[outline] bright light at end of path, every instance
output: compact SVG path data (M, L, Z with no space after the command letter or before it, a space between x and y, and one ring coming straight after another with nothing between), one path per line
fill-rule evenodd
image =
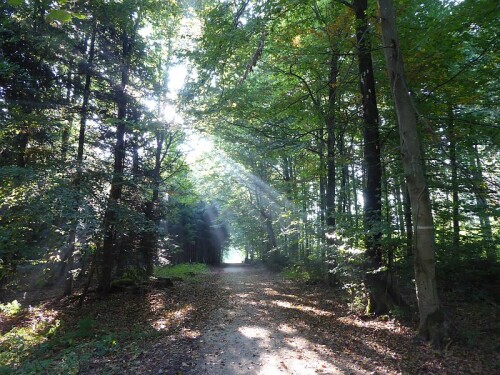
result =
M243 260L243 255L241 251L233 247L230 247L224 255L224 263L242 263L244 259Z

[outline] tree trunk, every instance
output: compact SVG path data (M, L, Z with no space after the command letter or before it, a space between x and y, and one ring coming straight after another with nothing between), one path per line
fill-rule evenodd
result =
M459 203L458 182L458 167L456 153L456 136L454 126L454 117L452 105L450 103L448 110L448 128L449 148L451 172L452 203L452 213L453 233L453 237L452 241L455 252L460 247L460 233L459 210L460 201Z
M146 266L146 272L149 276L153 274L154 259L154 255L157 244L157 235L158 217L157 212L159 201L160 178L163 149L165 142L165 130L155 132L156 134L155 165L152 174L153 186L152 193L152 197L150 201L146 203L145 215L150 226L143 231L141 241L141 247ZM165 152L168 152L168 148Z
M325 238L326 212L326 167L324 147L325 146L324 137L324 130L322 127L319 131L318 139L319 139L318 151L319 159L319 211L320 226L319 241L319 245L321 248L321 259L325 259L326 254L325 251L325 247L322 245Z
M345 221L347 216L347 198L349 194L348 177L348 165L346 155L345 142L344 138L345 132L344 128L339 136L338 153L342 161L340 181L339 196L338 201L337 212L342 215L342 221L346 222Z
M294 194L294 186L295 180L292 159L289 157L283 157L283 178L285 182L286 186L286 192L288 201L291 203L288 209L293 210ZM293 219L296 213L297 212L292 212L292 223L290 223L291 234L287 238L289 241L289 255L291 260L297 263L299 256L299 227L296 220Z
M392 0L378 0L382 29L382 35L387 68L399 126L402 162L407 180L415 230L415 280L420 318L418 333L430 341L436 347L441 348L446 334L445 330L446 324L439 302L435 272L435 247L434 228L430 196L424 174L420 148L420 142L417 130L417 116L405 80L404 67L399 44L396 26L395 12Z
M66 269L65 288L64 295L71 295L73 288L73 277L74 257L76 238L76 233L78 222L78 212L81 202L81 184L85 139L85 135L88 112L88 107L90 95L92 68L95 50L96 26L94 23L90 40L90 46L86 69L85 82L82 105L80 109L80 123L76 164L76 175L74 180L75 198L72 221L69 232L68 241L68 259Z
M338 64L339 54L335 46L331 46L332 52L330 59L330 69L328 87L328 105L326 113L327 154L326 163L327 172L326 191L326 206L327 244L332 245L334 242L333 232L336 224L335 209L336 194L335 187L336 181L335 148L336 144L335 137L336 124L335 113L335 109L337 93L337 80L339 72ZM333 271L335 265L335 261L332 253L326 255L328 284L333 287L336 283ZM329 245L328 249L332 249Z
M351 174L351 179L353 187L352 186L353 194L353 199L355 223L355 227L358 228L359 224L358 206L358 202L357 191L358 191L357 184L357 179L355 171L355 164L352 165ZM356 238L358 237L356 233Z
M367 0L355 0L353 4L356 16L358 52L358 62L362 100L364 127L364 159L366 174L366 183L364 193L364 219L366 234L366 254L375 269L382 265L382 251L380 241L382 235L381 228L382 219L381 210L381 185L382 171L380 158L379 123L379 115L376 100L375 85L371 52L371 44L366 13L367 5Z
M408 257L413 256L414 252L413 237L413 231L412 212L410 202L410 197L407 183L403 177L401 183L403 191L402 193L404 212L405 223L406 233L406 241L407 253Z
M335 181L336 177L335 162L335 130L336 126L335 115L335 107L337 87L338 67L338 63L339 55L334 46L330 60L330 69L328 87L328 106L326 114L326 119L327 149L326 167L327 169L326 194L326 223L328 227L327 231L331 232L335 226L335 202L336 198L335 191Z
M28 125L25 125L16 137L15 140L17 151L17 160L16 165L21 168L25 168L27 163L26 152L29 140L29 134Z
M394 185L393 190L393 194L395 198L396 204L396 212L398 224L399 237L400 239L404 236L406 235L404 219L404 208L402 202L402 198L401 185L396 182Z
M473 170L473 187L476 200L477 210L480 221L482 237L487 258L490 262L496 262L496 253L494 245L492 230L490 220L488 198L488 191L484 180L479 153L476 145L474 145L472 150L474 155L472 163L474 167Z
M381 244L382 232L382 200L381 196L382 170L380 151L379 128L379 116L376 98L375 84L371 51L371 40L367 16L367 0L354 0L353 7L356 18L356 27L358 67L362 100L364 148L364 163L366 174L366 182L364 190L364 207L363 214L364 218L366 258L364 283L369 292L369 303L367 309L369 313L384 314L388 313L401 299L390 297L396 294L387 275L379 269L382 267L382 248Z
M130 65L129 57L131 50L131 44L127 33L123 31L122 40L122 54L121 79L120 86L116 93L116 100L118 109L117 118L118 122L117 125L114 152L114 161L113 174L107 208L104 217L104 237L101 260L101 277L99 283L99 288L102 293L106 293L110 290L114 258L115 226L117 206L122 195L125 152L125 141L126 125L127 99L126 88L128 84Z

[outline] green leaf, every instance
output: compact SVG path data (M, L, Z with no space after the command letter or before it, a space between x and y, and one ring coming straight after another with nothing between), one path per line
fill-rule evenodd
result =
M82 20L87 18L87 16L83 14L79 13L72 13L72 16L78 19Z
M71 13L65 10L57 9L59 10L51 10L46 17L47 22L56 21L63 23L66 23L70 21L71 21L72 17Z
M24 0L7 0L7 4L11 6L17 7L22 5L23 3L24 5Z

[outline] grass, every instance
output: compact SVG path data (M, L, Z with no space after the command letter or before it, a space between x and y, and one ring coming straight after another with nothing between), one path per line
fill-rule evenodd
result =
M105 299L95 296L82 310L74 308L69 300L57 306L42 304L31 306L25 306L16 300L0 305L0 359L0 375L9 374L76 374L87 371L96 366L101 370L108 366L110 373L121 373L117 370L113 370L119 357L125 358L125 363L138 358L149 350L156 337L176 329L181 330L184 325L176 321L170 321L167 328L160 330L152 326L150 318L159 314L158 319L172 316L179 316L178 310L185 304L160 302L152 311L153 303L149 296L114 294ZM198 280L199 276L208 274L209 268L203 264L192 263L155 268L155 276L182 279ZM129 273L125 276L134 280L142 275ZM113 319L119 315L121 319ZM114 365L105 365L109 362Z
M9 302L4 304L0 304L0 312L10 317L15 315L18 314L21 310L21 304L16 300L11 301L13 302Z
M0 375L15 374L74 374L85 373L98 363L99 368L104 367L108 361L115 361L122 355L126 360L133 360L147 352L148 346L160 333L152 327L150 323L144 320L144 313L150 314L148 301L134 295L125 296L117 294L105 300L97 300L85 307L85 311L70 309L63 311L41 305L34 307L21 307L19 313L10 317L4 312L0 312L0 319L8 323L4 328L5 332L0 335ZM119 311L123 312L120 320L113 319ZM110 373L120 373L111 367Z
M178 265L170 266L156 267L154 274L157 277L174 278L186 279L193 278L197 276L205 274L209 272L209 268L205 264L197 263L183 263Z

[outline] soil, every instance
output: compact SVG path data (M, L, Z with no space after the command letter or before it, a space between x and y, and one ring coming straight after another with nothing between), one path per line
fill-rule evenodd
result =
M331 374L498 374L499 370L497 333L494 312L471 313L470 305L454 305L452 319L465 340L451 342L444 353L437 353L414 335L415 322L400 322L391 316L371 317L349 311L343 291L323 285L308 285L287 280L263 267L242 265L232 265L211 270L209 274L184 281L176 281L171 288L142 291L128 290L106 296L90 293L81 308L77 305L78 297L46 300L14 318L0 317L0 333L5 334L15 327L34 327L43 322L61 321L59 329L52 339L52 352L39 352L55 360L47 373L63 373L51 369L64 365L62 354L85 349L89 359L78 362L78 374L170 374L174 375ZM68 334L77 330L82 320L90 319L94 324L89 334L77 342L68 341ZM99 353L97 346L103 344L103 337L112 337L117 344ZM25 360L28 365L41 358L31 356Z
M246 374L295 374L299 375L316 374L494 374L496 369L488 366L486 357L479 351L471 351L458 345L444 353L436 353L426 343L416 339L412 328L404 325L389 317L369 318L351 313L341 299L338 290L328 288L323 285L313 286L288 281L264 268L238 265L226 267L220 270L217 286L224 292L220 294L220 306L212 312L200 336L191 348L191 360L184 362L179 374L241 375ZM494 366L494 360L489 364Z
M300 374L365 374L370 373L352 360L348 355L334 351L320 335L305 324L302 318L315 320L322 316L334 316L333 312L327 308L333 301L314 302L305 300L315 296L311 294L306 295L295 286L262 268L240 266L224 267L221 285L230 296L227 306L219 308L212 317L212 322L199 340L199 346L194 353L198 358L191 370L184 373L189 374Z

